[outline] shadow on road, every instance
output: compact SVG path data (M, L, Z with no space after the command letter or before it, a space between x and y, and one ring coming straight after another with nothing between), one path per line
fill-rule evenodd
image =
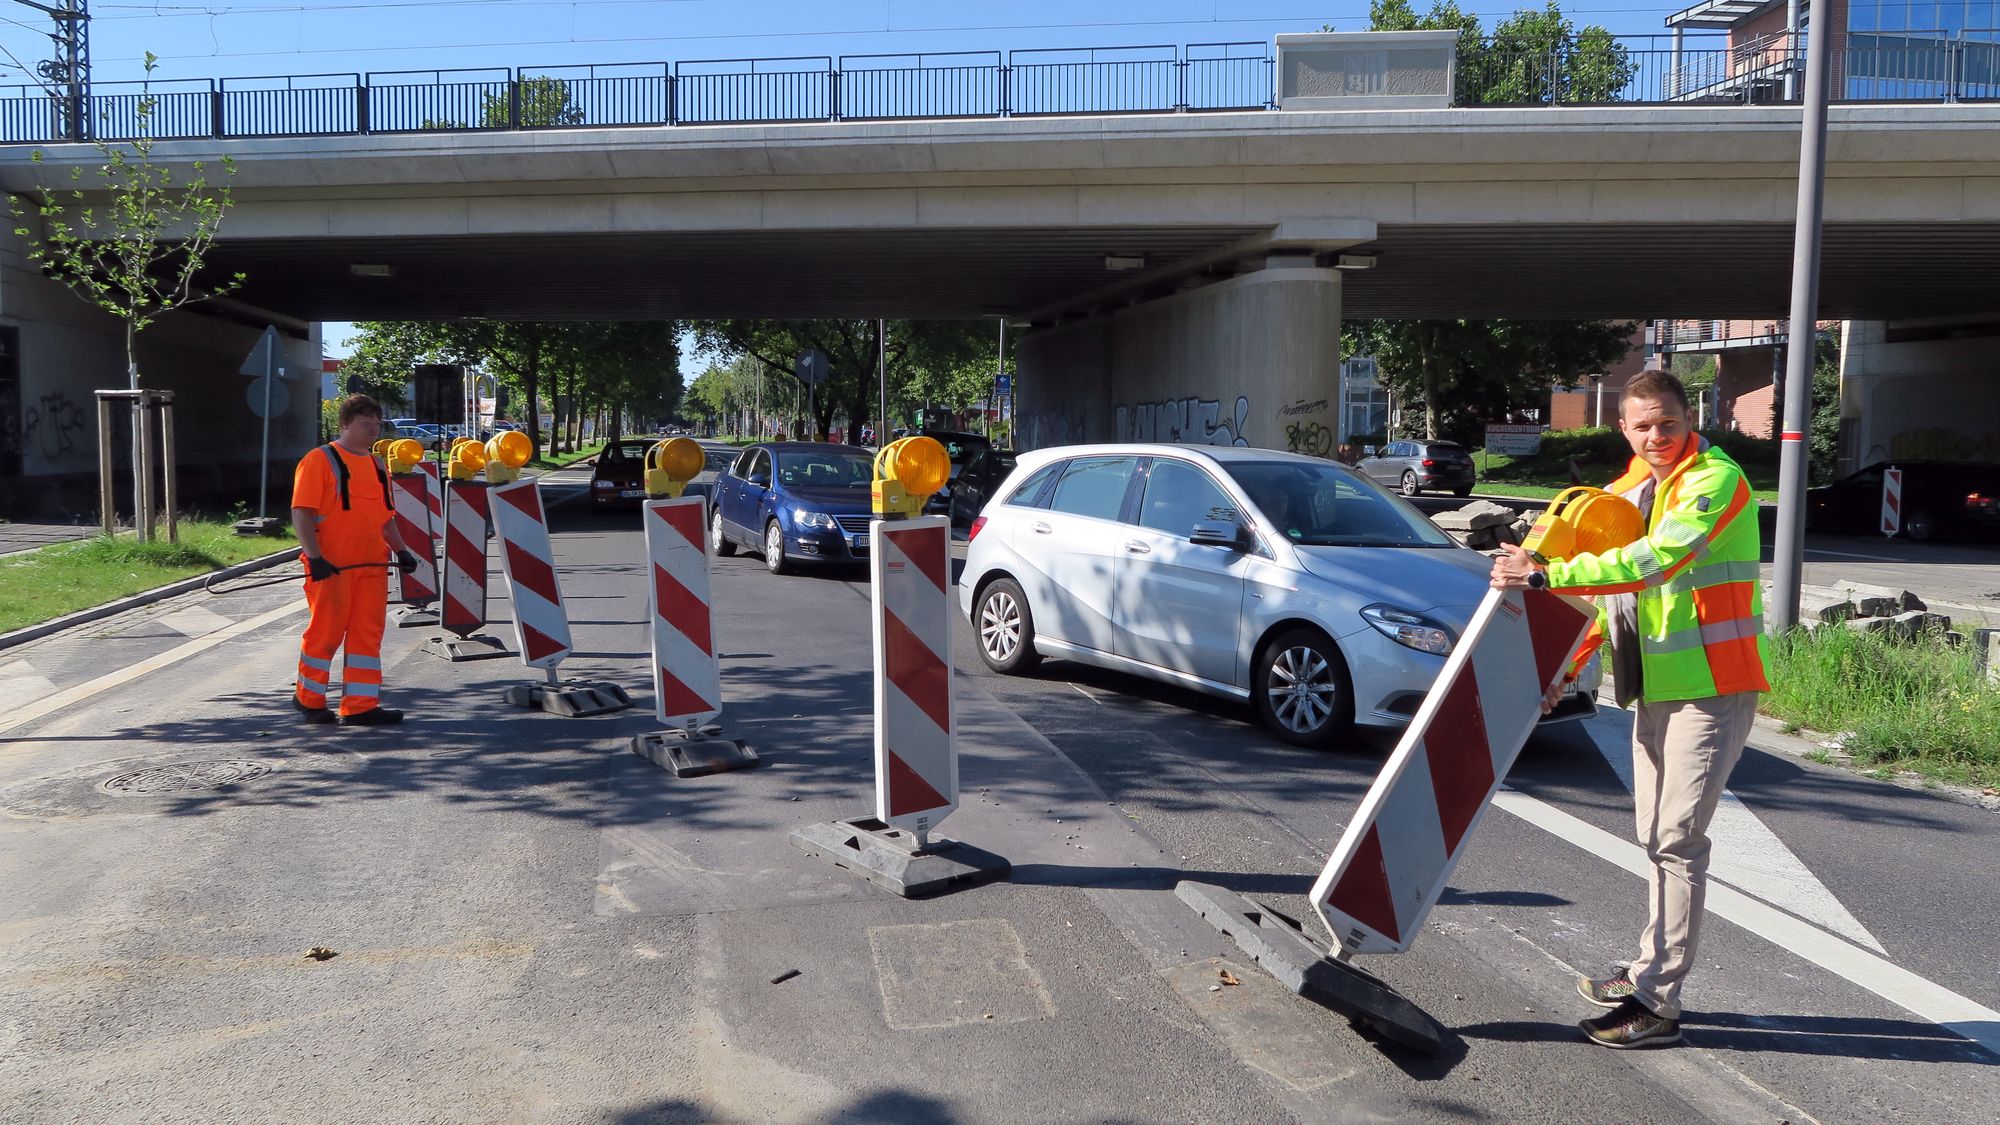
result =
M1920 1021L1883 1018L1794 1015L1764 1016L1708 1012L1685 1012L1682 1021L1686 1043L1697 1047L1753 1053L1780 1053L1862 1059L2000 1065L2000 1058L1946 1028ZM1534 1021L1497 1021L1459 1028L1457 1033L1468 1038L1515 1042L1582 1041L1575 1024ZM1991 1022L1967 1026L1975 1034L1988 1034L1997 1029Z

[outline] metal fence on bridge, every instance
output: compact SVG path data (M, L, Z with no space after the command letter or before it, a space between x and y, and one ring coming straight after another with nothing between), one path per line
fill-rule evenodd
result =
M1267 43L1210 43L936 54L860 55L281 76L95 84L80 109L62 89L34 84L0 88L0 144L46 143L68 139L227 138L612 127L1247 111L1274 109L1275 61ZM1491 38L1460 46L1455 106L1772 104L1798 100L1804 41L1781 33L1733 44L1725 35L1687 38L1582 36L1552 41ZM1833 65L1834 101L1950 102L2000 99L2000 30L1848 34Z

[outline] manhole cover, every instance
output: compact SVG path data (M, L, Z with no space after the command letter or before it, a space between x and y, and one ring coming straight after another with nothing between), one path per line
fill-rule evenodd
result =
M225 759L155 767L118 775L104 782L101 788L112 793L146 795L215 789L256 779L270 772L270 766L251 760Z

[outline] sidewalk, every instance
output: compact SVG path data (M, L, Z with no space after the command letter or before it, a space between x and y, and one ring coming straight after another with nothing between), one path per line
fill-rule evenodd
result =
M98 533L99 528L95 523L84 525L30 518L23 520L0 521L0 557L47 546L53 544L87 538Z

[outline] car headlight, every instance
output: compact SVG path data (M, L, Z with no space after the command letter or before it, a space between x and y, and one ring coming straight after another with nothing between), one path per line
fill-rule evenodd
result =
M1451 631L1441 624L1418 613L1385 604L1375 604L1363 608L1360 612L1362 617L1379 632L1393 641L1416 650L1446 656L1451 650L1455 639Z
M801 527L807 529L833 530L837 526L832 516L826 513L803 508L795 508L793 512L795 522Z

